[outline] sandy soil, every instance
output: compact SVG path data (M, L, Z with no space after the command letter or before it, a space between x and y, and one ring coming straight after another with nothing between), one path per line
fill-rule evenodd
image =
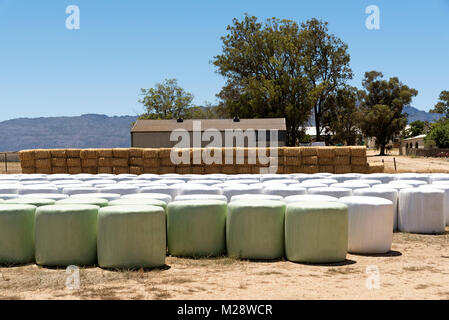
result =
M0 268L0 299L7 299L449 299L449 227L444 235L422 235L399 233L395 234L391 253L375 256L348 255L346 262L333 265L307 265L283 261L269 262L241 261L227 258L203 259L186 259L167 257L165 268L149 270L127 271L111 271L94 267L80 269L80 290L67 289L65 285L67 276L65 269L48 269L33 265L5 268ZM374 273L367 272L367 266L377 266L379 273L379 286L369 289L366 284Z

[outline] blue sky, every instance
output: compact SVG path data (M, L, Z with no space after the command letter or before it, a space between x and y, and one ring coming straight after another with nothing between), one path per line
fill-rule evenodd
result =
M18 117L78 115L86 113L100 113L110 115L136 115L142 112L142 106L138 103L140 88L148 88L167 78L177 78L181 86L195 95L195 103L216 102L216 96L225 80L216 73L210 62L214 56L221 52L221 37L234 17L241 18L245 12L264 19L271 17L292 19L298 22L314 17L329 21L329 30L348 44L354 77L350 84L360 87L364 71L375 70L383 72L386 77L397 76L405 83L420 91L412 105L427 111L436 103L440 92L449 88L449 0L416 1L396 0L347 0L343 1L327 0L269 0L228 0L224 1L204 0L179 1L57 0L28 1L22 0L0 0L0 121ZM380 30L368 30L365 26L365 7L376 4L380 9ZM65 26L66 15L65 10L68 5L77 5L80 10L80 30L68 30Z

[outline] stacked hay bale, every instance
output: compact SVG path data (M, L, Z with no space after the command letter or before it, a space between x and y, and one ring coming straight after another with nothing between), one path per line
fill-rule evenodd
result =
M284 173L288 174L291 173L297 173L301 172L302 168L301 167L301 151L300 147L285 147L279 149L283 149L284 167Z
M148 149L143 149L142 153L143 161L143 172L146 173L151 173L156 174L158 173L159 161L159 149L150 148Z
M80 151L80 155L81 163L82 173L95 174L99 173L98 172L98 154L96 150L94 149L84 149Z
M112 174L113 172L113 166L112 161L113 157L113 153L112 149L99 149L97 150L98 160L98 173L101 174Z
M335 148L334 169L334 173L338 174L351 173L351 152L350 147L337 147Z
M222 148L222 164L223 162L222 169L222 173L225 174L236 174L238 173L238 169L237 167L235 157L236 159L236 152L235 148L228 148L224 147L226 148Z
M67 169L69 174L78 174L82 173L82 171L80 155L81 150L79 149L66 149L66 153L67 157L66 161L67 163Z
M175 168L176 173L181 174L189 174L191 173L190 164L190 148L178 148L173 150L173 152L177 154L181 159L185 160L180 162L182 163L177 164Z
M236 161L235 164L237 167L237 173L240 174L251 174L252 172L252 168L255 164L256 163L251 164L248 162L249 158L249 150L250 149L246 148L237 147L236 149L235 147L235 157ZM241 158L243 154L243 163L242 163L237 160L241 159ZM255 152L255 150L251 148L251 152ZM254 154L252 154L252 157L254 157Z
M134 174L138 175L143 174L144 170L142 169L144 168L143 163L143 149L141 148L130 148L129 151L129 157L130 155L129 161L129 166L130 164L129 173Z
M318 173L319 171L318 159L317 152L317 148L311 147L302 147L300 148L301 152L302 160L301 172L309 174Z
M317 150L318 161L319 167L319 172L334 173L335 173L334 160L335 162L335 147L318 147Z
M256 153L256 163L251 166L251 173L256 174L262 173L261 172L261 170L267 170L270 165L271 163L272 165L270 153L271 152L270 148L266 148L260 147L262 148L254 148Z
M176 173L176 165L171 161L170 154L172 149L170 148L160 148L159 151L158 155L159 161L159 165L157 173L160 174Z
M34 149L34 157L35 161L36 173L49 174L53 173L51 168L52 166L51 154L49 150L40 149L36 149L35 151Z
M68 173L67 164L67 155L66 150L62 149L52 149L54 150L50 150L51 155L52 169L52 173L55 174L66 174Z
M384 164L382 163L374 164L370 163L369 165L368 163L368 172L369 174L376 173L383 173L384 171Z
M27 174L37 173L36 172L35 161L34 154L34 150L23 150L19 152L19 157L22 170L22 173Z
M213 148L203 148L202 152L205 152L207 156L211 159L212 163L206 163L203 158L202 163L204 163L204 173L207 174L211 174L222 173L222 155L223 149L221 148L215 148L211 147Z
M129 174L129 159L130 153L129 149L125 148L116 148L112 149L113 156L112 160L113 174Z
M367 160L366 147L364 146L356 146L350 148L351 162L351 172L360 173L368 173L368 167Z

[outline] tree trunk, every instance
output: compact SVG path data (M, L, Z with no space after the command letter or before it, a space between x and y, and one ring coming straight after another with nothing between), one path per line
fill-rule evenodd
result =
M381 144L380 149L380 154L378 155L382 156L385 156L385 144Z
M316 141L321 141L320 130L320 115L317 108L317 105L314 106L315 119L316 137Z

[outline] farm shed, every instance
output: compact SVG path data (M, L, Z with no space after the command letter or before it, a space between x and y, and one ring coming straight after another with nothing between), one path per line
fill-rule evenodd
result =
M255 130L256 140L259 140L259 130L266 130L266 142L268 147L270 144L270 130L277 130L277 142L280 147L285 146L286 138L286 123L284 118L267 118L263 119L218 119L196 120L191 119L181 120L137 120L131 130L131 143L132 147L147 148L170 148L176 145L179 140L171 141L170 136L173 131L177 129L184 129L190 134L190 146L193 146L193 132L198 131L202 133L206 130L216 129L220 132L222 140L222 147L225 143L225 130L241 130L248 133L250 129ZM207 141L202 141L202 147L206 147L210 142L209 138L205 139ZM245 138L244 146L240 147L248 147L248 140ZM232 146L236 145L235 138Z

